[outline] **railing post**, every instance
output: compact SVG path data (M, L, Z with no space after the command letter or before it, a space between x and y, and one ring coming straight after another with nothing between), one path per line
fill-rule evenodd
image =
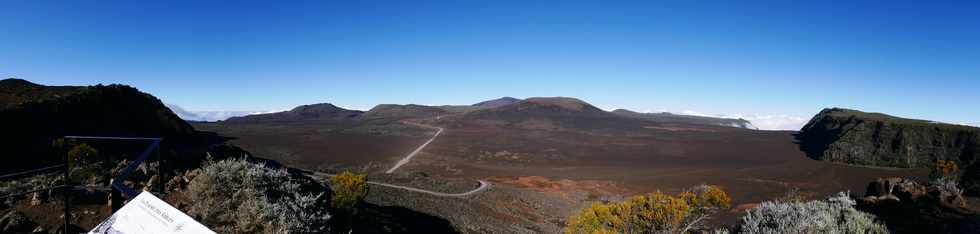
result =
M114 180L115 179L110 179L110 184L109 186L110 188L109 205L113 213L114 213L119 210L122 206L122 201L123 199L120 191L112 185L112 180Z
M160 141L160 145L157 146L156 150L158 161L158 193L159 191L161 197L163 197L165 190L164 180L165 176L164 175L163 164L162 155L160 151L160 148L162 148L162 138Z
M70 155L68 155L68 151L63 150L65 157L64 184L65 184L62 189L63 196L64 202L63 200L64 208L64 233L69 233L69 227L71 223L70 205L69 196L69 190L71 185L70 178L70 173L71 167L70 160Z

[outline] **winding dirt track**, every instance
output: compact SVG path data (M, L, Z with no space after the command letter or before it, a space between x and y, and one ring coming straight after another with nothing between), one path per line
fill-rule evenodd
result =
M368 181L367 183L374 185L406 190L416 192L424 193L436 196L445 197L462 197L474 194L489 188L491 184L488 181L478 180L480 186L473 190L467 192L459 193L446 193L404 186L385 183ZM334 174L330 174L317 172L313 172L309 176L315 179L323 181L327 181L331 177L335 176Z

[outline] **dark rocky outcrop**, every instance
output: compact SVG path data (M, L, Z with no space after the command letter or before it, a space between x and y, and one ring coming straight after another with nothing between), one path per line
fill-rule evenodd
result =
M847 109L834 108L823 110L804 126L798 136L801 149L805 151L809 157L820 160L862 165L911 168L931 166L936 160L953 160L964 166L973 164L980 154L980 128L940 123L922 120L907 119L876 113L868 113Z
M22 212L14 210L8 210L6 214L0 217L0 232L5 233L32 233L39 229L39 225L28 218Z
M901 178L880 178L869 184L864 197L857 200L857 209L874 214L885 222L892 231L898 233L977 233L980 229L980 217L976 210L971 210L962 194L947 190L937 185L924 185L912 180Z

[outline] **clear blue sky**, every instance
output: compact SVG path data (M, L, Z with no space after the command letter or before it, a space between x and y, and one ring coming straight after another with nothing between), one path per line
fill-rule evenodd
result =
M638 110L690 110L720 114L781 114L808 117L825 107L838 106L951 122L980 122L980 5L974 1L950 2L928 1L913 2L793 1L754 2L740 1L677 1L686 3L587 1L538 2L534 1L317 1L280 3L286 1L67 1L13 0L0 2L0 76L22 78L49 85L109 83L130 84L189 110L277 110L308 103L329 102L361 110L381 103L464 104L502 96L576 96L604 108L626 108Z

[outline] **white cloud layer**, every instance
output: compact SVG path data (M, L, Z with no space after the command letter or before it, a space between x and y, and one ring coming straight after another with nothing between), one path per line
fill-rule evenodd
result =
M700 116L709 117L743 119L750 121L754 126L761 130L800 130L809 120L809 118L781 114L775 115L733 114L725 114L721 115L713 114L707 114L689 110L685 110L677 114Z
M279 111L189 111L184 109L179 106L172 104L164 104L169 108L182 119L192 121L214 121L225 120L232 117L236 117L249 115L256 114L263 114L267 113L278 112Z

